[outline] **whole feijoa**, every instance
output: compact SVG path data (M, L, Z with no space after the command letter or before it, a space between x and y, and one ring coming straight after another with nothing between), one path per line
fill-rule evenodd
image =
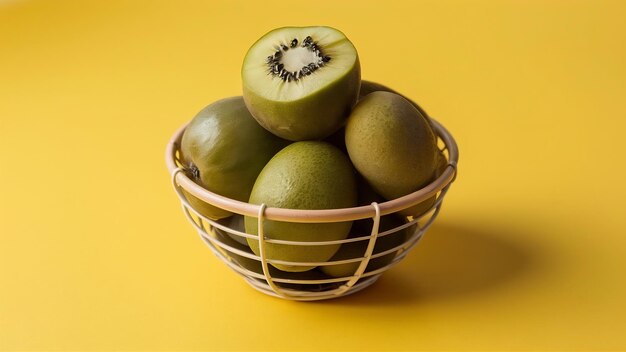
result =
M437 156L438 150L435 136L427 120L411 103L401 96L392 92L376 91L365 96L354 108L348 119L345 129L346 146L351 160L355 167L376 192L387 199L394 199L416 191L431 181L437 166Z
M239 237L227 231L215 228L214 234L215 238L221 245L217 246L219 251L236 264L240 266L242 270L247 270L256 274L264 275L264 273L260 259L251 250L247 244L243 244L235 237ZM295 280L317 280L328 279L328 276L316 270L311 270L303 272L287 272L279 270L269 265L269 274L274 280L278 279ZM320 285L297 283L274 282L278 285L286 288L299 289L309 289ZM242 219L231 219L231 223L234 225L233 230L244 231L243 226L243 217L236 214L232 217ZM245 274L252 276L253 274L244 271Z
M358 55L354 46L343 33L332 27L284 27L270 31L253 44L246 54L242 68L243 97L251 113L263 127L280 137L294 141L322 139L330 135L341 127L358 98L360 86L360 64Z
M387 86L377 82L366 80L362 80L359 95L359 100L363 99L364 97L373 92L380 91L384 91L399 94L410 102L427 120L433 129L434 131L434 127L432 121L424 109L412 99Z
M407 218L397 214L381 216L378 230L379 236L376 241L371 258L366 267L365 272L377 270L391 263L398 252L390 250L400 246L407 241L417 228L416 224L400 229L398 228L407 223ZM344 243L329 261L338 261L355 259L364 257L369 243L369 239ZM319 266L319 270L333 277L346 277L354 275L362 261L353 261L346 263ZM376 193L362 178L357 176L358 206L373 204L372 202L382 203L386 200ZM373 228L373 219L363 219L354 221L350 231L349 238L370 236ZM384 255L380 253L390 251Z
M401 214L407 216L412 216L413 218L417 218L431 211L437 200L437 195L435 195L415 205L405 209L398 212ZM433 181L443 174L448 165L447 159L443 153L439 150L437 152L437 165L435 169L435 172L429 183Z
M221 99L202 109L191 121L186 128L182 137L180 158L186 174L205 189L226 197L241 201L247 201L257 176L268 161L288 142L268 132L259 125L246 108L242 96ZM185 191L189 202L201 214L212 219L220 219L231 215L231 213L204 202Z
M217 220L217 223L230 229L241 232L245 232L244 223L244 216L237 214L233 214L231 217L224 218ZM216 226L214 228L216 232L222 233L228 236L232 239L246 246L247 246L247 241L245 237L235 233L234 232L224 231L220 229Z
M347 156L331 144L320 141L302 141L290 144L274 156L263 169L257 178L250 196L249 203L256 204L265 204L269 207L310 210L319 209L335 209L355 206L357 201L356 183L353 168ZM265 238L294 241L331 241L345 239L349 233L352 222L302 223L264 220L263 226ZM294 262L320 262L328 260L339 248L340 244L307 246L275 243L266 243L266 257L270 259ZM274 263L275 268L286 271L304 271L312 269L316 265L303 265ZM250 234L258 234L258 219L254 217L245 217L245 231ZM257 238L248 238L249 247L259 256L259 243Z
M401 245L407 241L416 229L417 225L413 225L403 228L399 228L407 223L407 219L397 214L392 214L381 217L378 230L379 236L376 241L372 254L364 272L373 271L381 268L391 263L395 257ZM329 261L333 261L350 260L364 257L369 243L369 239L341 244L340 248ZM362 261L353 261L348 263L334 264L320 266L320 270L324 273L333 277L347 277L355 274ZM357 238L371 235L373 219L355 220L350 233L349 238ZM390 251L389 253L381 254L381 253ZM392 251L395 247L397 250Z

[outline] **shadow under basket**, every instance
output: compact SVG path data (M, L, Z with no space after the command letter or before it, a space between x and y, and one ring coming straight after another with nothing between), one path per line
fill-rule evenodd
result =
M201 238L218 258L243 278L254 288L264 293L286 299L304 301L322 300L344 296L361 290L372 284L387 270L397 264L414 248L440 212L443 199L457 174L458 148L452 135L438 122L431 119L434 130L438 137L438 145L449 163L439 177L421 189L399 198L384 202L350 208L315 210L285 209L247 203L224 197L203 188L186 176L179 160L179 147L186 125L182 126L172 137L166 148L166 163L175 190L181 202L184 213ZM303 242L273 239L263 233L264 220L298 223L324 223L371 219L371 233L352 235L345 239L333 241ZM331 260L324 262L292 262L268 258L265 249L267 244L302 246L357 245L361 250L351 257ZM203 216L188 202L183 190L202 201L235 214L232 218L215 221ZM393 214L399 215L404 210L428 200L432 202L431 207L419 216L403 216L404 221L395 227L382 229L381 217ZM259 235L247 234L243 228L243 216L257 218ZM271 264L317 267L311 270L300 272L287 272L276 269ZM386 236L397 236L399 232L403 232L402 240L380 250L376 244L384 241ZM332 266L352 269L348 274L329 276L323 268ZM246 244L249 240L258 241L259 255L254 254Z

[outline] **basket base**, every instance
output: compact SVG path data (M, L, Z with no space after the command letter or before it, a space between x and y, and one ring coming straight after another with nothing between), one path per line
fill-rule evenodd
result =
M342 297L358 292L370 286L377 281L381 274L379 274L358 281L357 283L345 291L337 292L337 290L323 291L316 292L295 290L283 289L284 292L288 293L287 297L276 292L266 283L255 279L244 277L245 280L256 290L268 295L280 298L299 301L313 301L330 299Z

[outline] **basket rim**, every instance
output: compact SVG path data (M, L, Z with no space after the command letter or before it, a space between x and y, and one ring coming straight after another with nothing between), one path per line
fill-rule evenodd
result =
M207 190L196 183L188 177L176 163L176 155L188 121L180 127L171 137L166 147L165 156L166 166L174 184L181 187L194 196L212 205L237 214L254 217L258 217L261 205L253 204L232 199ZM443 142L448 152L448 166L440 176L424 187L414 192L398 198L379 203L380 214L385 215L406 209L435 195L447 187L455 180L459 155L458 147L454 138L446 128L435 120L429 117L436 134ZM332 209L319 209L313 210L280 208L276 207L265 207L264 212L264 218L268 220L308 223L336 222L351 221L374 217L376 213L374 206L367 205L355 207Z

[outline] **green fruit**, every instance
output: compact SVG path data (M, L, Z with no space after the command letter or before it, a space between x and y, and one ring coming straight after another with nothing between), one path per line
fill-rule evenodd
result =
M376 82L365 80L363 79L361 82L361 86L359 94L359 100L363 99L367 95L376 91L383 91L392 92L397 94L401 94L396 91L386 86Z
M184 189L181 190L190 205L194 209L200 214L206 217L214 220L223 218L231 216L233 214L230 212L209 204L192 195ZM186 172L189 177L202 186L202 182L197 178L193 176L193 172ZM209 187L204 186L205 189Z
M351 109L356 102L360 86L360 63L356 49L343 33L331 27L285 27L271 31L254 43L245 56L242 69L243 96L251 113L263 127L280 137L294 141L320 139L330 135L342 126Z
M368 205L373 202L382 203L388 200L376 193L363 177L359 175L357 178L358 191L359 195L359 205ZM437 196L435 195L411 207L399 211L399 214L406 216L418 217L424 214L430 210L437 200ZM448 165L448 161L443 153L439 150L437 150L437 167L431 182L433 181L442 174ZM328 139L331 143L341 145L345 148L345 142L341 143L338 137L334 134L330 137ZM333 140L329 140L332 136Z
M249 202L255 204L265 204L269 207L275 207L295 209L331 209L353 207L357 201L356 187L353 169L348 158L337 148L328 143L319 141L304 141L291 144L275 155L267 164L259 175L254 185ZM326 241L346 239L352 222L319 223L302 223L271 221L265 220L263 224L266 238L296 241ZM319 262L328 260L338 249L339 245L302 246L266 243L266 256L272 259L299 262ZM245 217L245 231L250 234L258 234L257 219L253 217ZM281 265L275 264L277 268L286 271L307 271L315 266ZM249 238L248 243L254 252L259 254L258 240Z
M313 270L302 272L287 272L276 269L270 265L268 268L270 276L275 279L302 280L317 280L328 279L329 277L317 270ZM264 275L263 269L260 259L250 258L235 252L231 249L219 248L221 252L243 268L260 275ZM254 254L248 245L240 243L236 238L243 238L228 232L214 227L215 231L215 238L220 242L232 248L252 255ZM281 282L276 285L287 288L307 290L312 288L316 289L322 285L316 284L294 284ZM240 220L231 220L232 229L243 232L243 216L234 214L233 218L240 218Z
M259 260L253 259L234 252L228 249L224 249L220 247L221 250L224 254L242 267L256 273L263 274L261 264ZM251 254L253 254L248 245L242 243L234 238L238 236L214 227L215 238L224 244L238 250ZM238 229L236 230L243 231L242 229Z
M419 217L424 214L431 210L436 202L437 198L436 195L429 198L424 201L417 204L401 211L399 213L406 216L411 216L415 218ZM433 176L430 182L434 181L436 179L444 172L448 165L447 159L443 153L438 149L437 156L437 165Z
M417 225L415 224L409 227L381 237L377 239L373 253L376 254L393 248L405 242L415 230ZM368 244L368 240L363 240L356 242L351 242L342 244L339 250L329 261L334 261L358 258L364 257ZM369 205L373 202L381 203L386 200L376 193L367 183L362 177L357 177L358 201L357 205ZM361 262L353 262L351 263L320 266L319 270L333 277L345 277L353 275L358 268ZM373 219L362 219L354 222L350 231L349 238L363 237L371 234L373 223ZM379 233L391 230L406 223L406 218L395 214L382 216L379 225ZM379 257L371 259L365 271L373 271L383 267L390 263L397 253L390 253Z
M244 221L244 216L237 214L235 214L229 217L217 220L218 223L231 229L242 232L245 232ZM234 240L247 247L247 241L245 237L229 232L223 231L217 228L216 227L216 231L222 232Z
M377 238L373 252L375 254L390 250L404 243L416 229L416 225L411 226ZM370 240L360 240L362 241L344 243L330 261L337 261L364 257ZM360 264L360 261L350 263L320 266L320 270L326 274L335 277L345 277L354 275ZM373 219L355 220L349 237L354 238L366 236L371 234L373 223ZM407 219L394 214L381 217L379 227L379 233L391 230L405 224ZM391 263L396 255L396 251L374 258L370 259L365 272L377 270Z
M391 88L376 82L365 80L361 80L361 86L359 94L359 100L363 99L364 97L373 92L382 91L394 93L402 96L418 109L423 116L427 116L424 110L415 102L404 95Z
M244 202L248 200L255 179L264 166L287 142L261 128L248 111L241 96L220 100L207 106L194 117L185 130L181 144L181 161L188 176L201 186L208 190L226 197ZM216 219L228 217L231 213L208 204L185 192L188 200L195 209L208 218Z
M379 83L365 80L361 80L361 88L359 94L359 100L363 99L366 96L371 93L378 91L382 91L394 93L400 95L406 99L427 119L433 130L435 130L430 119L428 114L415 102L409 98L402 94L386 86Z
M437 199L436 195L416 205L400 211L400 214L407 216L419 217L431 209ZM390 88L381 84L372 81L362 80L361 89L359 99L360 100L371 93L379 91L391 92L392 93L401 94ZM431 182L442 174L447 166L447 160L440 150L437 154L437 166L435 174L432 179ZM422 108L416 103L405 96L402 96L407 100L427 119L433 131L432 122ZM333 144L340 146L342 142L345 149L345 138L341 141L339 141L339 131L331 136ZM344 129L339 130L341 131L343 137Z
M356 105L347 121L345 133L346 146L351 160L355 167L377 193L388 199L394 199L416 191L431 181L436 167L438 150L435 136L427 121L411 103L401 96L394 93L378 91L369 94Z

